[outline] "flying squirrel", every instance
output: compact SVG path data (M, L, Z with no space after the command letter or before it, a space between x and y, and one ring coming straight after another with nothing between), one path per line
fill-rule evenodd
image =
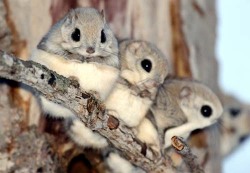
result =
M118 54L118 43L113 33L106 22L103 13L93 8L77 8L72 10L63 18L55 24L52 27L46 35L42 39L31 55L30 60L37 62L41 64L63 76L68 78L72 77L78 80L80 87L86 91L99 93L101 100L105 100L111 90L119 75L120 64ZM40 96L42 107L44 111L54 117L61 117L66 118L71 117L75 117L74 113L68 109L60 105L47 100L42 96Z
M159 88L154 102L146 116L137 127L137 132L136 136L143 142L145 143L155 151L159 151L162 143L163 143L163 149L166 149L171 146L171 137L176 136L183 137L185 140L193 130L204 128L213 124L220 118L223 111L221 103L216 95L207 87L199 82L189 79L170 79L169 76ZM125 172L124 167L132 173L137 172L144 172L140 168L136 167L126 160L115 153L111 153L107 159L107 163L109 167L117 172ZM114 163L118 163L122 166L118 167L113 166ZM148 114L153 114L154 119L149 118ZM159 143L160 139L164 140Z
M164 136L164 148L168 148L171 144L171 137L176 136L183 137L185 140L193 130L200 129L204 128L213 124L221 117L223 110L222 104L217 96L208 87L201 83L190 79L170 79L166 78L163 84L159 89L157 94L156 99L151 109L155 119L160 136Z
M117 118L121 121L127 126L132 128L136 134L143 128L151 127L153 125L146 119L144 119L156 95L158 86L163 83L164 79L168 73L168 65L166 57L162 54L160 50L156 48L153 44L145 41L135 40L125 40L127 41L122 41L119 45L120 54L121 70L119 78L116 83L108 98L104 102L108 114ZM97 133L93 133L93 137L86 139L90 136L85 134L87 133L83 128L83 124L76 119L68 127L69 131L69 135L82 146L89 146L88 141L96 140L91 143L93 147L97 147L100 148L108 145L100 145L100 139ZM141 128L136 127L140 125ZM151 132L154 133L155 131Z
M65 77L76 79L79 83L81 88L86 91L92 93L98 93L101 101L103 101L107 98L113 87L113 86L118 78L120 70L120 62L118 54L118 42L106 21L103 13L93 8L77 8L72 10L56 23L42 39L31 55L30 60L37 62ZM72 111L58 104L52 102L48 100L43 96L39 96L41 105L44 112L55 118L66 118L66 124L72 124L73 120L78 126L80 123L81 130L79 133L84 132L86 137L91 136L87 142L87 146L93 146L93 140L99 140L100 147L107 145L106 139L95 133L94 139L91 139L93 132L82 123L78 119ZM73 129L79 127L74 125ZM83 141L79 141L81 144Z

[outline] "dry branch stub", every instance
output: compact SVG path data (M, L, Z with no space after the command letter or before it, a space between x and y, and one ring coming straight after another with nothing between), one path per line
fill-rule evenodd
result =
M187 144L186 144L182 138L175 136L173 136L172 139L171 138L173 148L181 155L184 161L188 167L190 171L190 172L195 173L204 173L203 169L201 167L197 162L197 158L191 151L191 150Z

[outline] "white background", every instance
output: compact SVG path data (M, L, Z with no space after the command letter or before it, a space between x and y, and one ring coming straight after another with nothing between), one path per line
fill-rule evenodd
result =
M218 27L217 34L217 50L216 52L219 63L220 72L219 75L219 79L220 85L225 92L232 93L237 96L242 100L250 103L250 0L217 0ZM224 161L223 173L246 173L250 172L250 138L240 148Z

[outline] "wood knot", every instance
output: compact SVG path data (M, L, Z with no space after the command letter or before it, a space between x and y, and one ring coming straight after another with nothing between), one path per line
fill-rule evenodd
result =
M119 125L119 120L115 117L111 115L110 115L107 122L107 125L111 131L112 130L117 129Z
M146 143L142 143L141 148L142 146L141 151L141 155L142 153L145 157L147 153L147 147Z
M56 79L55 75L51 73L50 75L51 75L50 79L48 80L48 84L52 86L53 87L55 87L56 83Z
M40 167L37 169L37 173L43 173L43 169L44 168Z
M87 102L87 110L89 113L93 113L94 110L96 106L96 102L94 98L92 98L92 97L88 99Z
M78 78L74 76L70 76L69 79L71 80L70 83L72 85L76 88L80 88L80 85L78 81Z
M40 78L43 79L45 78L44 74L41 74Z
M87 99L91 96L90 95L86 93L82 93L82 97L83 99Z
M176 136L174 136L171 138L172 144L172 145L176 150L181 151L184 149L184 145L180 139Z
M97 107L98 111L99 111L103 114L104 114L106 107L104 103L103 102L99 102L98 104L97 102Z

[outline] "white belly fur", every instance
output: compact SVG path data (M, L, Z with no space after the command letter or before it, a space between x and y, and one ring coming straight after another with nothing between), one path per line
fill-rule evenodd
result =
M151 101L147 99L131 94L131 91L120 84L117 84L113 90L112 91L105 103L107 110L113 111L117 112L113 115L115 116L123 121L130 127L134 127L138 125L145 116L151 104Z
M54 117L63 118L68 118L73 117L75 116L73 112L66 108L60 105L55 103L48 100L42 96L40 96L41 101L42 109L44 112L49 114Z
M160 152L160 145L159 140L158 133L156 129L152 123L148 118L143 118L143 119L140 124L137 128L137 131L136 135L140 140L148 145L153 149L158 152Z
M59 74L65 76L63 77L68 77L73 76L77 78L80 85L85 91L95 91L99 93L102 100L106 99L113 87L113 86L117 79L119 74L119 70L113 67L96 63L79 63L67 60L59 56L50 54L44 51L37 49L31 56L30 60L37 62L45 66L50 69L55 71ZM53 115L57 117L69 117L73 115L71 111L59 105L54 103L47 100L43 97L41 97L42 105L44 111Z
M32 60L39 63L44 65L48 68L55 71L59 74L64 76L67 77L73 76L78 78L80 85L84 90L89 91L97 91L100 95L101 99L104 100L108 95L113 87L113 86L117 79L119 74L119 70L113 67L96 63L79 63L67 60L63 58L56 55L53 55L41 50L36 50L32 56L31 55L31 60Z

